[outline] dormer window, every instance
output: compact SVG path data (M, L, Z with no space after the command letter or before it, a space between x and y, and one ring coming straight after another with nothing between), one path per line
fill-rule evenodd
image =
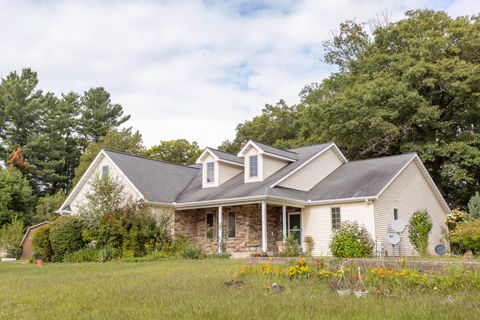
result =
M258 155L251 155L253 156L249 156L249 176L252 177L257 177L258 175Z
M207 176L206 177L207 183L213 183L214 181L214 167L215 163L213 162L209 162L205 165L207 165L206 171Z
M244 163L243 159L232 154L227 153L210 148L206 148L195 162L202 165L202 188L218 187L243 171Z

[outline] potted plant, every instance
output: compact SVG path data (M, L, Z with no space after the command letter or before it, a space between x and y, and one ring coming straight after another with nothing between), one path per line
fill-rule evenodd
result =
M358 267L358 274L356 278L355 290L353 292L355 296L355 297L360 298L365 297L368 295L368 291L363 280L362 280L360 267Z
M40 254L34 253L32 257L35 262L36 266L40 267L44 266L44 262L43 258Z
M336 284L336 290L338 295L341 296L346 296L350 295L352 291L350 288L348 280L346 278L343 265L341 267L341 276L339 280Z

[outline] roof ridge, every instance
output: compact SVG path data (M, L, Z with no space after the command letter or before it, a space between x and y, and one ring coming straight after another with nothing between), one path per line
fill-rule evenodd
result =
M335 144L333 141L329 141L327 142L321 143L310 145L299 147L292 148L287 150L288 151L294 152L290 150L299 149L303 149L313 147L324 145L328 145Z
M195 168L188 165L186 165L178 164L162 160L150 158L143 156L138 155L120 151L114 150L107 148L102 148L102 150L103 150L120 154L124 155L152 161L159 162L165 164L177 166L190 169L199 170L199 168Z
M223 151L210 147L206 147L206 149L208 149L219 152L230 155L234 156L238 158L241 158L236 155L228 152Z
M288 149L284 149L277 147L264 143L253 140L250 140L253 142L257 144L265 145L266 146L277 149L278 150L292 153L298 155L298 153L290 150Z
M397 157L411 155L419 155L415 152L410 152L408 153L404 153L391 155L387 155L378 157L368 158L364 159L354 160L349 161L349 163L356 162L360 162L365 161L382 159L387 158Z

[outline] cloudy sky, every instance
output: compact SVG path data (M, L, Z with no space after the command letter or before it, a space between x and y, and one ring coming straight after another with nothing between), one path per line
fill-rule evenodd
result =
M265 103L273 103L283 98L289 103L298 103L298 93L305 84L320 81L335 69L319 60L322 56L321 43L345 19L355 19L360 22L367 21L387 9L394 20L401 18L406 9L427 8L446 10L452 15L469 15L480 12L480 0L438 1L415 0L397 1L338 0L332 1L290 1L286 0L258 1L65 1L44 0L24 1L0 1L0 78L11 71L29 67L39 73L41 89L58 93L72 91L83 92L91 87L104 86L112 95L113 101L121 104L132 117L128 124L141 132L147 146L169 139L184 138L197 141L201 146L217 146L225 139L234 137L236 124L258 115Z

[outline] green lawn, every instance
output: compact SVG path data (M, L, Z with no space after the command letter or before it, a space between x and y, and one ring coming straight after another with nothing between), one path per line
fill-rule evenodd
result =
M197 261L172 260L168 261L133 263L122 262L71 264L49 264L39 268L32 264L10 263L0 263L0 319L213 319L415 319L479 319L480 298L467 292L453 294L454 302L450 303L445 295L401 295L394 297L369 297L365 299L357 299L353 297L338 297L328 289L324 283L284 281L285 291L280 294L272 294L266 289L270 284L267 279L249 278L242 287L225 287L224 282L230 280L244 261L234 260L203 260Z

